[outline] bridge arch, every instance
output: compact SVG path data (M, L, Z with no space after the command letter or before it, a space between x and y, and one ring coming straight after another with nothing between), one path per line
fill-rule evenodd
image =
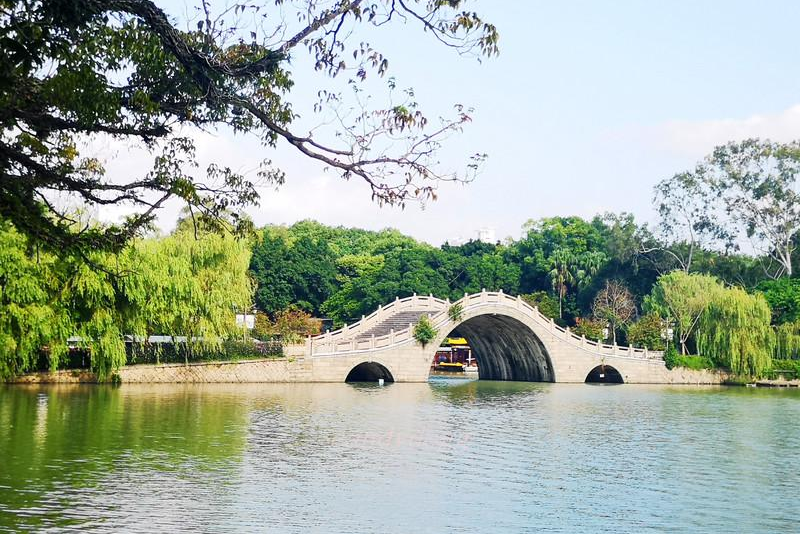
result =
M357 364L350 370L345 379L345 382L377 382L380 378L387 382L394 382L394 377L388 368L379 362L371 361L366 361Z
M585 382L590 383L622 384L624 381L622 374L614 367L610 365L601 364L590 370L586 377Z
M524 320L504 313L477 313L464 318L440 338L439 343L454 334L466 338L478 363L479 379L490 380L546 382L556 382L553 363L549 351L541 339Z

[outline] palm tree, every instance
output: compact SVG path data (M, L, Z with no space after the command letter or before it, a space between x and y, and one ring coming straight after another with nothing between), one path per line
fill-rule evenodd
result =
M576 264L575 257L569 250L559 248L555 250L550 258L551 269L549 273L553 289L558 293L559 299L559 318L563 318L563 299L566 294L568 285L574 284L576 280L575 276L572 271Z

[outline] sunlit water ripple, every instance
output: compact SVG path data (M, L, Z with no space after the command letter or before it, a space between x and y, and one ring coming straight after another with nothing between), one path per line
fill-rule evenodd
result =
M354 385L276 385L0 387L0 531L83 532L392 532L798 532L800 473L795 461L800 445L800 391L729 388L531 384L434 379L430 384Z

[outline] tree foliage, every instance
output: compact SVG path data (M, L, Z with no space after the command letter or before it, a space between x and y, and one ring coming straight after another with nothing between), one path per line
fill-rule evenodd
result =
M727 248L738 247L742 239L748 239L753 247L764 258L764 271L771 277L791 276L793 271L792 257L796 246L796 237L800 228L800 191L798 181L800 174L800 145L797 141L784 144L756 139L750 139L740 142L733 142L718 147L693 171L678 174L670 180L660 183L657 189L663 229L677 241L683 240L689 247L688 260L681 263L687 272L691 264L692 253L699 243L699 236L708 236Z
M697 329L697 344L700 354L738 374L757 376L770 367L774 340L774 334L770 324L771 320L769 307L765 299L760 295L752 295L739 288L725 289L712 300L702 314Z
M413 331L413 338L424 347L434 339L438 333L429 318L425 315L422 315L414 326Z
M31 2L20 0L4 2L0 14L0 122L3 132L0 141L0 215L15 224L20 232L52 246L88 251L98 247L119 250L130 237L146 229L160 207L171 198L179 198L216 220L226 215L238 223L239 208L256 202L257 194L251 178L215 163L199 171L192 132L217 128L256 135L267 149L282 141L344 177L364 179L378 202L403 204L408 198L434 198L434 180L468 180L485 156L479 153L469 158L466 173L456 174L438 168L436 154L443 139L470 121L469 109L457 105L453 116L430 122L414 100L413 90L399 90L394 79L389 80L391 105L372 110L359 95L361 85L371 74L386 75L390 61L358 35L400 21L418 25L431 37L460 52L491 56L498 52L498 30L473 11L464 10L463 1L424 0L363 2L358 0L220 4L204 1L188 12L188 30L179 30L179 24L152 0L95 0ZM91 138L139 145L153 157L152 168L143 176L107 176L102 162L80 147ZM299 114L290 99L293 83L291 58L305 50L320 76L317 102L307 104L310 114L319 113L320 127L306 126L308 134L293 125ZM70 192L73 200L93 206L124 203L138 210L121 225L85 227L76 232L71 215L53 202L53 193ZM264 158L257 180L281 184L285 175Z
M800 279L786 277L776 280L765 280L759 283L756 288L766 299L769 304L772 311L773 322L778 325L786 323L797 322L800 318Z
M285 309L277 311L272 319L262 312L258 312L253 335L263 341L269 339L278 339L287 344L298 343L308 336L320 335L322 323L320 319L314 317L302 310L291 306Z
M48 359L51 369L59 368L68 352L68 339L88 350L91 356L91 367L102 379L126 362L124 335L138 336L161 335L185 336L188 351L218 346L222 339L236 332L234 310L250 309L253 286L247 272L250 254L249 243L217 234L204 234L197 239L182 232L163 238L138 241L118 253L96 251L85 257L54 254L31 245L28 237L19 232L8 221L0 224L0 372L5 378L36 367L40 354Z
M688 274L682 271L674 271L659 278L652 291L645 301L645 309L666 318L670 318L674 321L677 338L683 355L688 353L687 344L703 314L712 301L719 295L724 288L715 277L709 275L695 274Z
M605 341L604 331L606 323L602 320L589 318L577 318L576 323L572 330L575 335L582 336L589 340L602 342Z
M522 295L521 298L529 305L538 309L538 311L548 318L555 319L559 319L559 302L552 296L544 291L538 291L533 293Z
M788 322L780 324L775 327L775 340L773 354L773 358L782 360L793 359L800 359L800 321Z
M652 313L647 313L627 328L627 340L630 345L638 347L644 347L655 350L665 350L665 341L662 336L665 326L663 319L658 314Z

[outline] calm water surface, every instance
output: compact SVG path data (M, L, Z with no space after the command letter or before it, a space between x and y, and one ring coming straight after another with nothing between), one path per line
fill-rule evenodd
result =
M318 532L323 533L498 532L798 532L800 515L800 428L800 392L786 390L505 383L434 379L430 384L354 385L281 385L0 387L0 531L89 532Z

